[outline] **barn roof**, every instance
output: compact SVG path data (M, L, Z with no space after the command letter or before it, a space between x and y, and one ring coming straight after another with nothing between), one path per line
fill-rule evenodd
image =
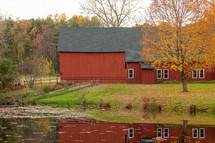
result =
M137 62L141 61L141 57L140 52L142 50L140 46L139 47L139 43L142 37L142 32L140 27L130 28L74 28L64 27L60 29L60 33L58 47L58 52L125 52L126 58L125 56L125 61L128 62Z

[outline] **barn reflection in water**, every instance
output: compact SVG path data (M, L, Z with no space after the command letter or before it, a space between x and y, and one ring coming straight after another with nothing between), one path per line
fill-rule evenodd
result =
M98 143L102 142L113 143L143 143L147 142L148 143L152 143L158 141L164 143L175 142L179 142L183 140L194 142L198 141L203 142L215 142L215 127L194 126L188 125L187 126L181 125L166 124L166 125L162 124L144 123L117 123L103 122L95 120L86 120L80 121L73 120L69 121L62 121L60 124L60 130L61 132L60 137L60 141L63 143L77 142L90 143ZM184 137L183 135L184 132Z

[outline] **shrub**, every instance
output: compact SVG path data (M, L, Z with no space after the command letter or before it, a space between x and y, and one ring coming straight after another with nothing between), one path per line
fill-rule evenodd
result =
M132 110L133 109L133 105L130 103L124 107L127 108L125 109Z
M161 105L154 103L145 103L143 106L143 110L146 112L161 112L162 110L162 109Z
M189 114L192 115L196 115L196 106L192 104L188 106L188 110L187 108Z
M27 88L23 85L20 84L22 83L9 83L7 87L8 88L11 90L20 90L24 88Z
M8 84L14 81L17 76L17 72L16 67L12 62L12 61L8 59L3 59L5 60L1 60L0 63L0 78L1 86L2 88L6 88Z
M36 100L31 100L30 103L32 105L36 105Z
M66 87L70 85L73 85L73 82L71 81L66 81L64 80L59 83L57 84L62 86L65 87Z
M27 92L24 92L20 94L19 95L20 98L24 98L30 95L32 93L29 91L25 91Z
M101 109L110 109L111 107L110 103L104 103L101 99L100 102L98 104L98 108Z
M53 90L51 86L49 85L45 86L42 87L42 92L45 93L49 92Z
M54 90L58 90L62 88L63 88L63 86L59 84L55 84L52 88Z

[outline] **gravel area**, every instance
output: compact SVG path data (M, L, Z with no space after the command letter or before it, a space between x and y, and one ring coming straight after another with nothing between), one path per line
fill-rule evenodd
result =
M0 118L57 118L61 119L68 118L86 118L90 116L83 111L79 111L72 109L61 108L57 107L45 106L29 106L23 107L5 106L1 106L0 109Z

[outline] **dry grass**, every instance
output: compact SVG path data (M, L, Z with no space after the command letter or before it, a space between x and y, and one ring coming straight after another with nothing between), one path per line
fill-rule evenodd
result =
M209 113L215 112L215 83L205 84L207 83L201 84L188 84L189 92L186 93L182 92L182 84L156 84L152 85L138 84L104 84L97 86L86 88L81 90L68 93L63 95L45 99L37 101L44 104L76 105L80 105L79 98L84 96L86 99L86 103L90 106L87 106L91 109L88 110L95 118L103 120L108 120L120 122L146 122L169 123L181 123L181 120L188 119L190 123L195 124L199 124L206 123L205 121L207 120L207 124L215 124L214 115ZM144 112L142 108L147 108L146 105L155 105L161 107L162 113L156 112ZM110 103L111 109L107 111L103 111L97 110L98 104L101 100L105 103ZM195 106L197 110L197 114L196 117L189 115L188 109L191 105ZM132 107L131 110L124 108L131 103ZM201 113L203 111L206 113Z

